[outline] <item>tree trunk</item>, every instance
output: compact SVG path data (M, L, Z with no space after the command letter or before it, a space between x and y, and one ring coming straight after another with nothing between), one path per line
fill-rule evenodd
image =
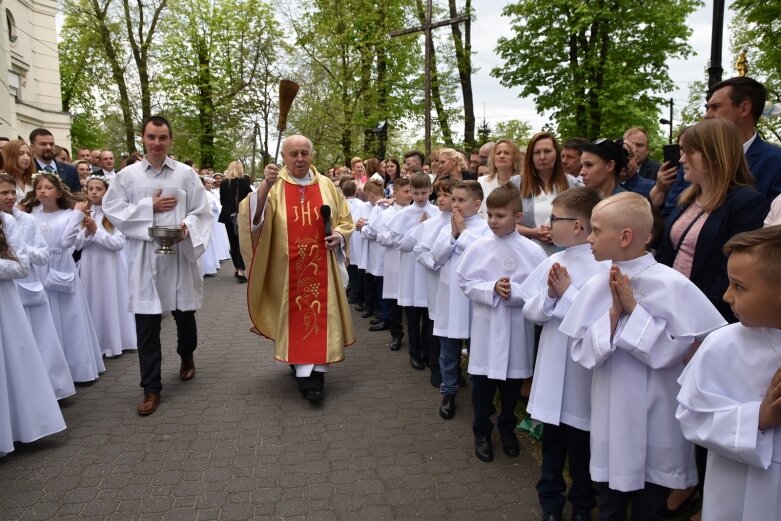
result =
M154 12L147 32L144 35L144 5L142 0L136 0L137 4L139 17L137 30L137 34L135 34L128 0L123 0L123 5L125 20L126 32L136 66L138 71L141 97L142 121L151 116L151 96L148 66L148 54L160 16L166 5L166 0L162 0Z
M136 151L135 142L135 131L133 122L131 104L128 90L124 75L124 70L113 44L110 32L106 23L107 13L109 2L103 8L99 5L98 0L92 0L91 5L93 9L98 31L100 35L101 41L112 71L112 76L117 86L119 94L119 101L125 133L126 146L128 152L132 152Z
M453 144L452 132L450 128L448 119L441 96L436 61L436 55L432 37L431 37L429 48L431 59L431 99L434 105L445 145L452 146ZM422 0L416 0L419 21L422 25L426 23L425 16L425 11Z
M198 59L199 66L198 71L198 100L200 135L200 167L205 168L212 168L214 160L214 114L213 97L209 50L207 42L199 34L197 43Z
M468 150L475 147L475 120L471 76L472 72L471 61L471 18L465 22L465 29L463 38L459 24L452 24L451 27L455 49L464 107L464 142ZM449 0L450 15L452 19L458 15L455 0ZM471 0L466 0L464 14L471 17Z

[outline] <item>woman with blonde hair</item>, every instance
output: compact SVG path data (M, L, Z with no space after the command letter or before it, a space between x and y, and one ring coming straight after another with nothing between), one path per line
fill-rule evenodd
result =
M722 298L729 285L727 270L727 257L723 255L722 250L727 241L738 233L761 228L769 206L764 196L754 188L754 179L749 170L743 149L743 141L737 128L730 120L720 118L704 120L685 130L679 137L681 152L680 162L684 171L684 179L692 184L679 195L676 206L667 217L661 242L656 255L658 261L672 267L691 280L709 299L730 324L738 320L730 307ZM670 502L682 497L684 505L694 499L696 490L690 489L683 491L675 490L667 505L674 513L683 508L670 508ZM706 449L697 446L695 452L700 484L704 483Z
M769 209L768 201L754 188L754 179L749 170L738 129L731 121L720 118L704 120L686 130L680 138L681 150L680 162L684 171L684 178L692 184L679 195L677 206L667 218L664 234L657 255L657 260L671 266L689 278L707 296L729 323L737 321L729 306L721 299L728 286L727 259L721 252L724 244L737 233L761 228Z
M439 151L437 176L434 181L450 178L459 181L463 180L462 172L467 169L467 165L463 156L457 150L450 148L441 148Z
M252 192L250 178L244 174L244 168L242 163L237 160L229 164L220 186L220 203L222 207L217 221L223 223L227 231L231 257L235 270L234 275L239 283L246 283L245 266L241 253L236 227L239 203Z
M356 185L357 190L361 191L367 180L366 169L363 160L359 157L356 156L351 159L351 172Z
M512 177L521 173L522 164L521 159L521 153L517 145L512 141L508 139L502 139L497 141L489 156L487 165L488 169L488 174L477 178L483 190L484 196L479 213L483 218L487 218L487 212L486 201L489 194L495 189L509 182Z
M526 148L521 176L514 176L511 181L520 189L523 206L523 217L517 228L519 233L541 245L549 256L557 250L551 240L549 220L552 209L552 201L559 194L580 183L575 178L564 173L557 142L554 136L547 132L539 132L532 137Z
M16 194L17 202L21 201L32 188L32 178L35 173L35 165L33 161L31 149L23 140L13 140L6 143L2 150L4 168L7 173L13 176L16 181Z

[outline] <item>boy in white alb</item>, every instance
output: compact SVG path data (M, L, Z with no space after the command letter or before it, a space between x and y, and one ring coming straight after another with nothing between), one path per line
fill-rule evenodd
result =
M348 300L350 304L357 304L364 302L364 294L363 279L360 275L359 268L359 260L361 256L363 244L361 238L360 233L353 233L350 238L349 246L349 264L347 268L349 283ZM353 222L357 222L361 218L364 207L363 202L355 198L356 190L355 182L351 180L347 180L341 184L341 189L348 204Z
M361 274L364 291L364 301L356 305L355 310L363 313L362 318L372 317L380 308L380 300L381 294L378 294L378 285L374 272L382 273L382 266L376 266L384 260L381 254L381 246L369 238L365 228L368 223L379 216L380 211L384 210L387 206L377 203L383 198L384 190L381 184L370 181L364 185L364 192L369 200L361 204L364 206L360 212L360 216L355 222L356 232L353 236L358 236L361 242L361 251L358 263L358 267Z
M411 235L415 242L413 252L419 265L424 267L425 275L425 288L430 330L429 335L429 358L428 362L431 372L430 382L434 387L439 388L442 381L439 365L440 349L439 337L433 334L433 319L435 312L437 287L439 280L439 267L434 262L431 256L431 249L442 228L450 224L452 216L452 191L458 182L449 178L435 182L434 191L437 196L437 206L439 213L434 217L425 221L413 230Z
M410 178L412 204L404 208L393 217L388 224L393 244L400 250L398 303L403 309L407 319L407 328L409 335L409 353L410 359L421 363L413 366L417 368L429 361L429 353L431 328L429 315L427 309L427 297L425 289L425 269L417 263L412 251L415 245L415 240L411 234L425 220L438 216L439 209L428 201L432 191L430 176L419 171ZM397 344L391 343L391 350L400 348L401 341Z
M410 203L411 199L409 179L403 178L397 178L394 182L394 203L388 207L376 218L370 221L366 227L367 236L375 241L381 248L383 270L377 288L381 297L380 312L380 321L369 327L369 331L380 331L389 330L391 335L391 344L401 345L401 339L403 335L403 327L401 319L401 309L397 302L399 286L399 251L393 244L391 233L387 226L390 221L399 211Z
M567 459L572 485L568 497L573 509L572 520L587 521L595 504L595 493L589 472L589 436L591 404L590 399L592 372L571 359L571 340L558 329L579 289L595 274L608 272L610 262L597 262L586 239L591 232L590 222L592 210L602 199L593 189L572 188L560 194L553 200L550 221L551 239L556 246L566 249L550 256L534 270L520 287L521 298L525 300L523 315L532 322L543 325L530 397L527 409L533 419L543 422L541 475L536 487L545 520L561 520L565 501L566 484L563 473Z
M437 291L433 333L439 337L440 347L439 365L442 381L440 388L442 398L438 414L445 419L453 418L456 410L455 399L458 389L459 364L464 340L469 338L471 313L469 301L460 288L458 281L457 267L462 253L476 239L487 236L491 233L486 222L477 214L481 205L483 194L480 184L475 181L461 181L453 190L451 223L442 228L431 250L431 256L440 273Z
M496 420L504 453L510 457L518 457L520 449L514 430L518 421L515 411L523 379L532 376L534 329L519 312L524 303L518 288L531 272L547 258L543 248L516 232L516 227L523 215L520 194L517 190L501 186L491 192L486 201L487 223L493 234L476 240L465 249L457 268L460 286L472 305L472 315L470 336L471 342L468 371L472 376L474 420L475 452L479 459L486 462L494 460L491 439L493 427L490 417L492 413L494 396L498 389L501 400L501 410Z
M723 248L729 257L727 270L730 284L724 298L741 323L726 326L707 337L681 375L677 415L684 437L708 449L707 472L705 476L702 521L781 520L781 385L781 225L735 235Z
M694 343L725 324L720 314L701 291L677 271L658 263L644 249L651 236L653 220L649 202L638 194L627 192L607 197L595 207L591 218L592 232L589 239L595 259L614 261L610 272L594 276L582 287L561 324L560 331L573 339L572 356L575 361L593 371L591 394L591 450L590 471L600 490L598 505L600 520L624 520L631 500L633 521L662 519L670 489L684 489L697 483L693 445L684 438L675 419L677 380L681 373L684 359Z

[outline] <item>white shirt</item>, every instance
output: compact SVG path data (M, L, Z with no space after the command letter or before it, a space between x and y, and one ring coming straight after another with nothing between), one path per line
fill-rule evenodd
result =
M439 280L439 266L434 261L431 255L431 249L439 234L442 228L450 224L452 216L452 212L439 212L439 214L433 218L429 219L414 229L411 235L415 242L413 250L417 263L424 267L425 275L426 299L429 316L433 319L435 313L437 289Z
M594 481L607 483L611 489L625 492L643 489L648 482L670 488L684 489L697 483L693 445L684 438L675 419L677 380L683 368L683 361L693 342L725 324L724 319L702 292L680 273L656 262L649 253L633 260L616 262L623 274L629 277L637 304L632 314L622 316L611 339L609 310L613 302L608 283L609 273L598 274L587 281L575 298L560 327L560 331L573 339L572 356L574 360L593 372L591 395L591 476Z
M205 251L212 234L213 219L208 197L200 180L191 168L167 157L160 171L156 171L146 159L124 168L110 185L103 202L103 210L110 220L127 238L131 308L134 313L156 314L166 310L195 310L201 308L203 296L203 281L197 259ZM177 255L156 254L157 244L149 236L148 228L157 225L179 226L183 222L189 231L186 239L174 246ZM177 206L172 211L153 213L152 197L159 189L163 196L173 195L177 200Z
M440 273L437 290L433 332L436 336L455 339L464 339L469 338L471 313L469 300L464 294L459 285L457 269L461 255L470 244L480 238L492 234L487 224L479 215L478 213L465 219L466 229L459 235L458 239L453 238L451 226L449 223L442 228L431 250L431 256Z
M705 340L678 380L681 385L676 416L685 437L708 449L707 471L704 484L703 521L760 521L781 519L781 428L759 430L758 425L760 405L775 372L781 365L781 330L766 328L747 328L737 322L712 333Z
M529 401L528 411L534 419L554 425L566 424L581 430L590 430L592 371L576 363L571 356L572 340L559 331L559 327L581 287L594 275L606 272L610 266L609 261L598 262L594 259L589 243L568 248L549 257L534 270L520 287L521 296L525 301L523 313L528 320L543 325ZM558 263L567 269L572 284L560 298L549 298L547 280L553 263Z
M422 207L414 203L398 212L390 221L388 225L393 241L400 253L399 260L399 286L398 305L403 306L426 307L428 301L426 291L426 271L424 267L416 262L416 258L413 252L416 242L413 233L421 224L420 220L423 214L427 215L429 219L438 217L439 209L427 201Z
M467 247L462 255L457 268L460 287L471 303L472 315L470 334L471 343L468 373L499 380L528 378L533 372L534 327L519 313L524 301L519 287L527 277L547 256L541 247L512 230L509 234L500 237L493 234L476 240ZM495 292L495 284L501 277L509 277L511 287L510 296L506 301Z

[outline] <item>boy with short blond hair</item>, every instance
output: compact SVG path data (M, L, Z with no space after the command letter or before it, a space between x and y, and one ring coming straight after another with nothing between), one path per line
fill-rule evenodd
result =
M695 343L725 324L721 315L702 292L680 273L657 262L645 249L651 235L653 220L649 202L637 193L625 192L604 199L594 209L591 220L592 231L588 239L596 261L613 261L610 272L595 275L583 285L563 320L559 330L573 339L572 356L575 361L593 371L591 390L590 474L600 489L598 506L601 520L625 520L630 501L633 520L662 520L670 489L684 489L697 483L693 446L682 435L675 417L677 383L686 355ZM685 303L685 309L670 303Z
M581 287L594 275L606 272L611 267L608 261L599 262L594 259L587 239L591 231L590 221L592 210L602 200L596 191L584 188L572 188L560 194L553 200L550 221L551 239L556 246L565 249L550 256L534 270L520 288L521 295L525 302L522 314L529 320L542 326L531 392L527 409L533 419L543 422L541 475L536 487L545 520L562 520L562 512L568 498L573 507L572 520L588 521L595 504L595 493L589 473L589 450L591 371L576 363L571 356L572 341L558 329L560 324ZM569 494L565 499L566 485L563 474L566 460L572 482Z
M705 476L702 517L704 521L781 520L781 359L781 226L777 225L735 235L723 247L729 258L727 268L730 284L723 297L741 323L732 324L710 334L701 345L681 376L676 417L686 438L708 449L707 472Z
M517 457L521 451L514 430L519 419L514 414L523 379L531 377L533 370L534 327L518 312L524 303L520 287L527 277L546 257L544 250L537 244L517 233L516 227L522 217L522 203L518 189L501 186L491 192L486 201L487 224L493 234L477 239L466 248L458 265L459 285L471 304L470 350L468 371L471 376L474 418L473 423L476 457L485 462L494 460L491 439L493 427L491 420L494 394L499 391L501 407L497 421L503 452L510 457Z

